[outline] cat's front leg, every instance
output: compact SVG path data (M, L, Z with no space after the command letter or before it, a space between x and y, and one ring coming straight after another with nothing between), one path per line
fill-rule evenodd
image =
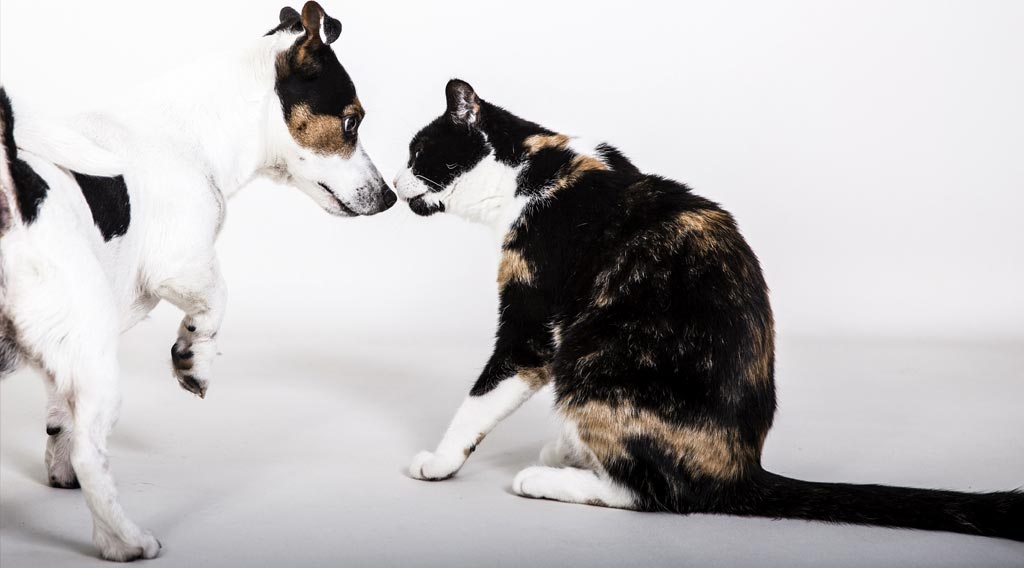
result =
M551 379L546 365L539 363L535 356L519 358L520 364L512 354L496 352L469 394L457 411L435 452L424 451L415 456L410 467L410 475L416 479L436 481L449 478L457 472L487 434L502 420L513 412ZM530 362L521 362L528 358Z

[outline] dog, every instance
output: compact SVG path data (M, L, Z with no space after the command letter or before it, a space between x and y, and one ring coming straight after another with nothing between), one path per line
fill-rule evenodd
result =
M18 121L6 92L0 89L0 120L3 132L0 177L0 373L9 373L26 361L43 370L48 391L46 467L53 487L81 487L94 521L93 540L103 558L120 562L158 556L159 540L132 522L121 508L107 461L106 439L119 414L117 338L165 299L185 313L171 351L173 372L182 387L202 398L207 392L226 295L213 246L224 219L226 199L258 176L285 182L305 192L328 213L340 216L372 215L390 208L397 200L358 141L359 127L365 115L352 81L330 46L341 33L341 24L311 0L299 11L282 8L277 26L239 51L211 58L166 81L148 97L129 106L59 121L40 119Z

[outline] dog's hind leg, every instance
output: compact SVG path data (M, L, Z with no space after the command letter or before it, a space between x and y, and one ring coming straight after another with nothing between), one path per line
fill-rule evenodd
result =
M32 314L32 318L16 318L20 341L27 352L36 354L38 363L52 377L53 405L57 412L69 412L51 425L61 427L59 447L55 447L53 466L64 467L66 435L70 437L70 463L93 517L93 541L105 559L121 561L156 557L160 547L156 539L129 519L120 505L107 457L107 437L116 421L119 405L117 345L119 341L120 322L116 304L98 267L82 263L73 280L55 270L45 285L24 289L18 300L22 315ZM73 291L60 287L67 280L75 283Z
M171 348L172 363L175 375L182 387L200 397L204 397L211 377L212 364L217 352L216 337L222 321L226 304L226 289L216 258L212 258L192 264L190 269L177 276L164 280L157 289L157 294L179 308L186 314L180 325L177 340Z
M105 559L119 561L156 557L161 545L151 534L141 529L127 517L119 502L116 488L108 463L107 438L117 418L120 402L117 380L118 369L116 351L118 335L115 331L94 347L80 350L83 356L73 368L62 370L71 374L72 391L68 401L73 409L73 445L71 460L94 520L93 540Z
M67 395L57 391L55 380L51 377L47 377L46 383L48 394L48 407L46 421L47 440L45 458L49 483L52 487L74 489L81 487L71 463L71 457L73 446L73 418Z

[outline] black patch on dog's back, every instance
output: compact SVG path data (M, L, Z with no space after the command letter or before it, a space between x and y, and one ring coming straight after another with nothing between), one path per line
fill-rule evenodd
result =
M105 241L124 235L127 231L130 223L130 201L126 185L123 176L109 177L92 176L75 172L72 172L90 208L95 224L99 229Z
M3 130L2 139L8 162L11 163L17 158L17 149L14 140L13 129L14 131L14 117L11 102L5 90L6 89L0 88L0 117L3 123Z
M13 108L5 90L0 89L0 113L3 117L3 143L18 204L18 208L23 221L27 224L31 224L36 219L41 205L45 198L49 188L47 183L28 164L18 157L17 148L14 138L14 119Z
M18 158L10 162L11 175L18 201L19 210L23 221L27 224L34 222L39 213L39 209L47 194L49 187L45 180L24 161Z

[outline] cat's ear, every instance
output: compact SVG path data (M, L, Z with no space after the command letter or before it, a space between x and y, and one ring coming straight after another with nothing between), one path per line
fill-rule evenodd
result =
M480 100L472 86L460 79L451 79L446 86L447 112L455 123L475 126L480 118Z

